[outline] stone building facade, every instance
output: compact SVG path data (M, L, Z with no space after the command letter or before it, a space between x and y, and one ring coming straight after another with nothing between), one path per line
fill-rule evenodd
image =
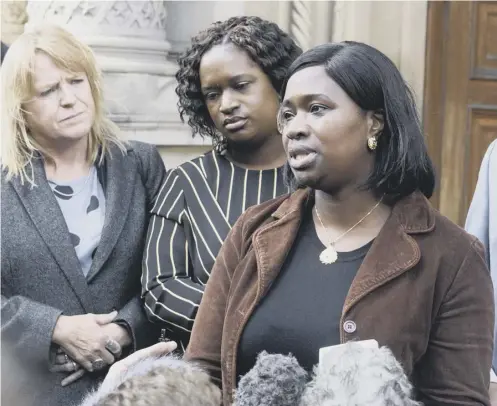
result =
M103 1L76 0L69 1L1 0L2 40L9 45L24 30L40 22L48 21L63 25L81 38L94 49L104 74L108 112L130 138L157 144L169 168L195 156L210 148L210 141L191 137L188 127L180 122L176 106L175 84L176 56L187 46L190 37L213 22L237 15L256 15L274 21L291 34L304 49L329 41L354 40L365 42L383 51L395 62L415 92L421 107L425 72L427 1L408 1L402 2L380 1L157 1L150 0L132 1L123 0Z

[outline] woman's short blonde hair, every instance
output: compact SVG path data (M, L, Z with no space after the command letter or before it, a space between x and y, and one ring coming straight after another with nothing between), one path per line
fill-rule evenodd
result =
M22 105L34 97L33 77L36 52L42 52L51 58L56 66L71 73L84 72L88 79L95 105L95 119L90 131L87 158L89 163L96 164L101 164L105 155L109 152L109 146L114 143L124 152L126 143L121 137L119 128L106 115L104 111L104 102L102 92L102 81L100 72L97 67L95 57L91 49L66 30L56 25L43 25L31 29L20 36L10 47L1 66L1 121L2 135L1 163L7 180L19 175L21 182L27 181L35 186L32 171L26 171L36 153L40 153L46 159L51 160L50 156L30 134Z

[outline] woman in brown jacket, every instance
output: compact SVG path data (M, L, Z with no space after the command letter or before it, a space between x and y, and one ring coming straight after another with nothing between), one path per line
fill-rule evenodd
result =
M252 368L259 351L294 354L301 365L310 370L318 361L319 348L355 340L376 339L381 346L388 346L402 364L415 386L418 398L426 405L489 405L488 388L492 356L494 313L492 283L484 260L482 244L433 209L427 199L432 195L435 179L432 164L427 154L413 97L394 64L384 55L372 47L355 42L321 45L303 54L290 67L287 82L283 85L279 122L295 192L249 209L237 222L220 251L200 307L187 353L188 358L203 363L222 384L224 405L231 405L238 378Z

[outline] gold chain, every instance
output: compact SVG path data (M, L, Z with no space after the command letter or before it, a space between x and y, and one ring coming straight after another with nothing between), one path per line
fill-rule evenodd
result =
M377 208L382 201L383 199L383 195L382 197L372 209L363 217L356 223L351 227L339 236L333 240L329 242L329 246L334 246L334 244L359 225ZM319 221L321 225L328 235L328 231L323 222L321 218L317 209L317 207L315 204L314 208Z

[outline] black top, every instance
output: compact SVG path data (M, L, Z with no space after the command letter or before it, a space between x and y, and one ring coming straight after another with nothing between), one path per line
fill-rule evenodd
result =
M236 166L226 158L211 151L170 171L153 208L145 249L142 284L144 288L145 310L152 321L159 323L167 329L166 337L178 341L178 348L186 347L197 311L203 295L204 287L208 280L217 255L226 237L239 216L249 207L277 197L289 191L285 184L282 168L259 170L250 170Z
M257 307L245 327L238 347L237 366L237 380L254 366L257 354L264 350L270 353L293 354L303 368L310 372L319 359L319 348L340 344L340 321L342 310L348 291L357 272L372 243L350 252L340 252L336 263L325 265L320 262L319 255L326 248L318 238L312 218L312 211L309 210L302 222L297 238L280 273L266 296Z

